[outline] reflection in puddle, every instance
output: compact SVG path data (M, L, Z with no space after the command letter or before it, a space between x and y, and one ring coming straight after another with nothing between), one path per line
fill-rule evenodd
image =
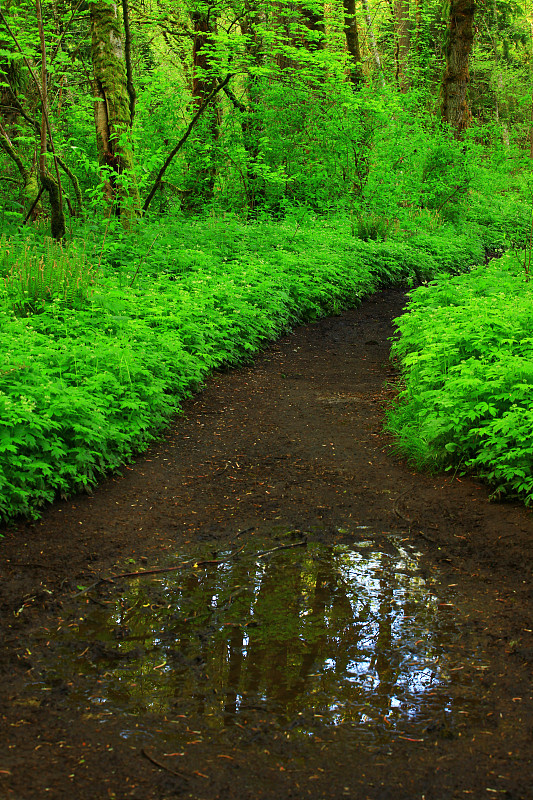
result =
M105 713L119 712L141 716L151 713L163 714L168 722L192 721L204 737L252 722L272 725L292 736L306 737L340 726L359 735L383 738L408 723L420 726L450 716L446 686L459 664L459 631L452 615L442 610L430 586L419 576L416 552L407 549L392 535L376 543L370 538L355 545L327 545L299 540L297 534L281 543L254 539L243 550L212 553L204 548L175 558L181 570L125 580L121 589L108 589L76 615L76 624L58 631L56 642L60 658L46 675L46 684L75 681L68 701L105 720Z

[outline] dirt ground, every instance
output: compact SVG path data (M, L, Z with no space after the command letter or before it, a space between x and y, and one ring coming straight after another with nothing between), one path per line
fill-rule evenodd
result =
M394 372L388 360L391 320L401 312L404 299L399 291L375 294L358 309L301 328L272 345L249 366L215 374L173 423L165 436L135 463L101 485L95 493L54 504L37 523L20 522L3 530L1 543L0 800L131 798L143 799L326 798L433 800L500 797L521 800L533 798L533 710L532 521L531 512L516 504L489 502L487 489L476 481L451 475L419 475L395 454L390 438L382 430L383 412L393 393ZM424 568L446 586L460 586L462 623L475 640L483 661L472 690L481 701L475 724L451 735L436 725L420 735L405 735L374 746L352 746L332 729L312 741L295 741L268 728L259 737L234 729L225 741L200 737L177 756L162 745L150 748L123 735L125 722L118 713L105 723L68 704L77 679L51 688L42 702L31 698L27 691L46 655L46 634L71 612L76 589L113 574L130 559L150 567L187 542L213 543L213 548L232 545L273 526L314 532L319 539L346 539L347 522L400 533L421 550Z

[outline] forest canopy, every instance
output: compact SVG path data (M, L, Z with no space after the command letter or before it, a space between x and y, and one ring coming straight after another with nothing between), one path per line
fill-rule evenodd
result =
M438 210L453 201L445 192L465 193L472 141L500 148L503 157L515 145L522 154L531 149L531 28L526 9L515 3L431 2L359 3L354 0L330 3L169 0L76 2L9 0L0 12L0 88L3 224L54 216L52 236L65 236L65 217L112 215L130 218L152 211L206 212L209 208L251 215L282 212L287 206L304 204L319 214L344 207L359 217L369 210L394 217L398 206ZM467 143L460 148L449 139L450 133Z

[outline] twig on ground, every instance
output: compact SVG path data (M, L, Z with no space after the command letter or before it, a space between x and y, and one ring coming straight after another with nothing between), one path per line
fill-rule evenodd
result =
M144 747L141 751L142 755L153 764L159 768L169 772L170 773L185 780L189 780L188 776L167 766L150 755Z
M102 578L94 583L73 595L72 599L80 596L86 594L101 584L106 582L112 584L118 579L125 578L141 577L149 575L174 572L191 565L197 567L213 564L220 564L231 560L243 551L245 544L227 558L199 561L193 560L184 562L171 567L164 567L116 574L109 578ZM248 557L261 558L278 551L307 545L307 538L303 541L287 545L282 545L266 551L249 554Z
M165 567L126 573L121 573L113 576L113 579L134 577L176 571L184 567L192 565L195 566L202 566L210 564L219 564L230 560L240 553L244 549L245 545L244 545L229 557L222 559L205 560L201 561L191 560L172 567Z
M269 550L254 554L254 557L259 558L265 557L265 556L280 550L283 550L307 545L307 539L304 539L303 541L287 545L278 546Z
M86 594L103 583L109 583L113 584L115 582L109 578L101 578L97 580L97 581L73 595L72 594L72 599Z

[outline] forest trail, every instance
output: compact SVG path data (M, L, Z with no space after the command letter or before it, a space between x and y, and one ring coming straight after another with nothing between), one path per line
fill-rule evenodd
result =
M501 796L518 800L531 798L533 751L532 665L533 661L531 512L518 505L489 503L487 488L466 478L417 474L397 456L381 425L395 375L388 358L392 319L401 313L404 295L392 290L375 294L357 309L301 327L270 346L251 365L215 374L186 406L162 440L93 494L54 504L37 523L19 523L2 531L0 698L0 800L135 798L139 800L239 798L360 798L406 800ZM235 597L266 594L271 579L270 597L286 582L285 617L291 618L294 592L311 597L305 614L317 623L317 634L292 632L299 645L268 628L268 611L263 612L264 640L240 628ZM187 598L199 596L189 654L168 647L162 651L158 626L167 636L173 609L164 603L178 591L181 617ZM101 578L176 564L188 555L199 564L180 577L180 587L160 581L146 586L136 577L97 584ZM376 678L369 688L341 646L369 623L367 671ZM343 581L361 567L363 549L371 549L369 578L359 576L358 595L368 597L355 618L357 599ZM367 700L367 714L335 703L350 686ZM151 638L133 628L132 605L152 620ZM407 635L410 624L419 637L403 641L401 658L394 652L394 637ZM258 585L245 552L266 563ZM246 643L264 655L248 666ZM229 589L220 583L220 572L234 580ZM253 688L255 701L245 706L243 699ZM407 694L412 705L400 708Z

